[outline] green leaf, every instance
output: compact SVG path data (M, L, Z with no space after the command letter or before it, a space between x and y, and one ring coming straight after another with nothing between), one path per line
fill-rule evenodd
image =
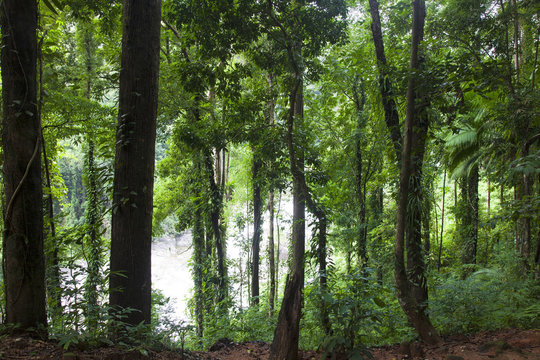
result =
M385 307L385 304L383 300L379 298L375 297L373 300L376 305L380 307Z
M49 0L43 0L43 2L47 8L49 8L54 14L59 15L58 11L56 9L53 5ZM50 0L54 2L56 1L54 0Z

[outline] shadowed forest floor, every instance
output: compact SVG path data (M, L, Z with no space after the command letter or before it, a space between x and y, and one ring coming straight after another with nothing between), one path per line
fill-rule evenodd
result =
M540 360L540 330L505 329L491 332L485 332L468 335L456 335L445 338L442 345L435 347L425 346L419 343L404 343L397 345L381 347L371 349L374 360L426 359L433 360L474 360L487 359L510 360L533 359ZM76 349L65 351L54 342L34 340L23 337L10 336L0 338L0 359L12 360L19 359L75 359L79 360L102 359L106 360L163 359L208 360L242 360L267 359L270 347L268 343L260 342L235 343L229 340L223 339L219 341L210 348L208 352L191 352L187 351L183 354L178 351L165 351L161 352L147 351L148 356L143 355L139 350L128 351L115 347L88 349ZM323 352L308 351L301 353L301 360L319 360L323 357ZM339 360L348 358L345 356L330 356L326 358Z

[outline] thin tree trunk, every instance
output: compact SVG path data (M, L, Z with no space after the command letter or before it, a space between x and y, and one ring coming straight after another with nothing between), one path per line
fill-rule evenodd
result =
M87 199L88 203L87 208L86 220L88 228L88 242L90 246L90 253L87 265L87 276L85 286L85 295L87 306L86 320L89 327L93 331L97 330L100 311L98 301L98 287L101 280L101 270L102 262L101 260L102 246L98 231L99 225L99 211L97 181L97 170L95 166L95 161L94 150L95 146L93 141L89 140L88 146L87 169L87 186Z
M488 235L486 240L485 251L485 256L483 266L487 267L488 262L489 258L489 254L491 235L490 217L491 201L491 181L488 173L487 196L487 204L486 215L487 221L486 221L488 225L487 228Z
M135 326L142 322L150 323L151 317L151 252L155 142L157 108L160 36L161 0L150 0L146 1L124 0L122 52L120 79L119 110L115 164L113 206L111 238L110 279L110 305L122 308L131 308L136 310L128 314L124 321Z
M456 207L458 202L457 190L458 184L456 179L454 182L454 207Z
M319 243L318 256L319 270L319 274L320 286L321 294L328 294L327 275L327 218L322 218L319 222L319 232L318 237ZM322 301L321 314L321 318L322 326L324 331L327 336L331 334L331 323L330 321L328 307L323 297Z
M277 209L275 218L276 222L276 231L277 239L276 250L277 248L276 255L276 263L275 274L276 284L275 286L276 290L275 294L277 299L277 292L279 288L279 284L280 256L280 229L279 216L281 208L281 199L282 193L280 192L279 191L278 209Z
M445 189L446 181L446 168L444 169L443 182L443 186L442 203L441 224L440 241L439 245L438 258L438 266L437 268L439 272L440 270L441 264L441 260L442 248L444 233L445 207L445 203L446 187Z
M540 279L540 227L538 227L538 233L536 237L536 253L534 256L535 276L537 280ZM540 175L538 175L538 184L540 185ZM539 185L538 188L538 192L540 195L540 187Z
M195 207L193 227L193 234L192 238L194 255L193 271L193 275L195 295L195 313L197 334L201 346L204 332L204 309L203 280L203 271L205 266L203 262L205 251L204 227L202 215L202 207L203 205L200 200L196 200L194 206ZM198 173L201 173L201 167L200 160L196 160ZM202 190L199 188L196 195L196 199L200 199Z
M269 216L269 243L268 247L269 265L269 276L270 280L269 293L269 316L272 317L274 313L274 308L276 289L276 272L275 257L274 234L274 193L272 189L269 194L268 206Z
M367 264L367 236L366 205L365 185L367 182L367 177L364 173L362 148L363 144L361 137L366 124L363 113L365 101L365 94L362 88L358 90L358 76L357 76L353 85L353 99L355 103L357 114L357 132L356 147L355 151L356 159L354 171L355 175L355 186L358 204L358 241L357 246L358 266L363 269Z
M41 135L41 140L45 173L46 187L48 192L47 197L46 204L48 216L49 227L50 245L51 249L49 249L50 256L49 265L51 275L47 277L50 281L49 297L52 299L52 307L55 313L53 316L57 316L61 315L62 311L61 297L62 295L60 270L58 254L59 253L58 249L59 245L56 235L56 230L54 218L54 203L52 195L52 187L45 141L42 133Z
M260 251L260 241L262 226L262 212L260 180L259 181L261 162L258 158L258 154L254 151L253 157L252 172L253 205L253 216L254 220L253 224L254 228L252 242L253 261L252 262L252 288L251 305L255 306L259 304L259 273Z
M276 270L275 257L274 234L274 189L272 187L269 193L269 200L268 207L270 220L269 229L269 246L268 250L269 254L269 275L270 279L269 294L269 316L272 317L274 312L276 293ZM273 96L273 76L270 72L267 79L270 96L270 99L268 103L268 120L271 127L275 127L275 100ZM279 250L279 244L278 246L278 252ZM272 166L271 162L270 166ZM279 227L278 232L279 234Z

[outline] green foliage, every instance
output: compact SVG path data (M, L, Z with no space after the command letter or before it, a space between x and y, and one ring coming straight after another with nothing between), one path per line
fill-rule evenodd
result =
M538 301L540 297L540 288L534 279L523 279L518 277L509 269L504 269L493 267L478 270L468 277L464 279L454 275L436 278L432 294L430 298L430 314L439 331L443 334L465 333L511 327L535 328L539 325ZM505 250L509 255L513 250Z
M368 346L398 342L411 336L411 330L407 325L406 320L399 310L399 305L393 294L393 288L381 284L373 275L373 269L366 268L361 271L356 271L351 274L331 274L327 292L321 292L317 281L309 284L305 291L306 300L305 313L302 323L302 335L301 342L305 348L319 348L325 350L328 354L335 353L346 353L349 357L362 356L369 358ZM321 309L324 305L330 316L331 331L329 335L324 333L321 323Z

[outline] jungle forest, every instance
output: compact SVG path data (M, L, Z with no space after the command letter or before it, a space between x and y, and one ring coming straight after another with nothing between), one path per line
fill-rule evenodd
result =
M533 0L1 0L2 151L0 314L0 358L15 359L389 359L393 358L486 359L451 352L448 339L505 331L515 339L495 338L483 349L493 358L516 359L540 357L540 181L540 91L539 86L540 2ZM154 252L159 243L168 248L178 241L185 243L181 264L167 272L171 280L157 288ZM500 357L501 352L515 351L527 338L532 346L514 357ZM181 299L172 299L166 292L181 285L188 289ZM226 355L241 344L247 348L245 355ZM376 355L385 347L400 351L392 355Z

